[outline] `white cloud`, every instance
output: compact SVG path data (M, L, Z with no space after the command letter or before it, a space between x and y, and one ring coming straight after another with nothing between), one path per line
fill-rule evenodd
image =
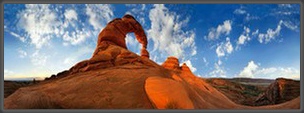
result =
M228 37L227 36L226 41L224 44L223 42L217 46L216 51L216 53L219 58L225 56L227 54L231 54L232 53L234 49L230 41L230 38Z
M20 18L18 23L21 29L24 29L26 33L25 36L31 38L30 43L34 45L38 49L45 45L48 45L50 40L53 36L52 36L55 32L58 25L61 25L56 21L57 17L56 13L55 13L49 9L49 5L45 4L26 4L25 6L25 10L21 11L17 16Z
M246 13L246 10L245 10L241 8L234 10L234 12L232 13L236 14L240 14L241 15Z
M84 28L80 30L79 29L75 29L77 30L71 32L67 31L62 35L62 39L64 40L64 45L66 45L66 46L70 44L75 45L81 44L83 42L88 38L91 37L91 32L87 30L85 30Z
M231 25L232 23L232 21L230 20L225 20L222 25L218 25L217 28L213 28L209 29L209 32L207 38L206 36L204 37L208 39L206 40L215 40L219 38L220 36L224 34L224 35L228 35L232 29Z
M248 27L244 26L244 31L243 32L239 37L237 42L237 46L245 44L246 41L250 41L251 39L249 35L250 31L250 29Z
M298 69L287 67L289 68L275 67L272 67L268 68L263 68L257 71L256 70L255 76L261 78L278 78L280 77L294 79L299 79L300 77L300 71Z
M74 20L72 19L76 20L79 18L77 18L77 14L76 11L72 9L69 9L65 11L64 15L67 20Z
M222 68L224 67L220 67L220 64L219 66L216 62L214 65L214 67L215 69L211 72L208 74L212 77L227 77L226 75L226 71Z
M227 37L226 40L225 49L228 54L231 54L232 53L234 49L230 41L230 38Z
M23 58L27 56L27 52L23 50L19 49L17 50L19 54L20 59L21 58Z
M155 55L154 55L149 58L155 62L160 65L163 64L164 60L163 62L159 61L159 56Z
M299 69L297 69L289 67L285 68L279 67L275 67L261 68L259 64L254 63L254 61L250 61L246 67L236 76L239 77L243 77L258 78L275 79L280 77L294 79L299 79L300 77L300 73Z
M253 78L254 76L255 71L256 71L259 66L258 65L253 62L255 61L251 61L247 63L249 64L245 67L244 68L239 74L238 76L241 77L246 77Z
M262 43L266 44L270 42L270 41L275 39L280 33L281 29L281 26L283 22L281 19L277 26L275 30L269 28L267 31L268 32L264 34L262 33L259 34L258 37L259 42Z
M152 52L156 51L157 50L162 54L167 54L164 56L174 56L178 58L183 58L186 54L184 53L190 52L189 54L193 56L194 55L196 54L196 48L194 38L195 40L195 34L193 30L185 31L184 32L183 27L187 25L189 20L189 16L184 20L180 20L181 16L176 14L175 12L171 12L166 8L164 4L157 4L150 10L149 14L149 18L151 21L151 27L147 32L148 39L152 40L154 44L153 46L154 48ZM192 51L185 51L185 49L189 49Z
M107 23L112 20L114 14L110 5L108 4L86 4L86 13L89 17L89 23L93 26L94 30L98 30L98 32L101 31L106 24Z
M283 25L287 27L288 29L293 30L297 30L299 27L295 24L290 21L283 21Z
M225 55L224 49L222 45L223 44L219 45L216 49L216 53L218 57L226 56Z
M186 65L189 67L192 72L195 72L197 70L192 64L190 60L186 60L188 61L185 61Z
M259 29L255 30L257 31L252 32L252 35L255 36L259 34Z
M223 63L222 62L221 60L218 60L218 64L219 66Z
M25 42L25 37L19 35L13 32L10 32L10 34L17 38L22 42Z
M31 58L31 63L36 66L45 66L46 63L48 59L48 56L44 55L46 54L41 54L39 50L37 50L30 56Z
M238 40L237 44L241 45L245 43L245 41L249 38L247 37L242 34L241 34Z
M55 5L55 7L51 7L50 5L46 4L27 4L25 9L21 11L17 14L17 18L19 18L18 25L21 29L25 31L25 34L20 35L20 40L24 43L27 39L31 39L27 42L29 42L37 48L35 49L41 49L43 46L50 45L55 37L63 39L63 45L67 46L68 45L77 45L81 44L86 41L86 39L90 38L92 34L98 34L101 29L111 18L112 12L109 11L109 6L105 5L100 5L104 7L99 7L92 5L86 5L86 10L87 10L86 14L88 14L89 18L89 22L92 26L99 30L90 30L88 25L86 25L80 20L78 20L78 15L75 9L65 9L60 5ZM61 15L58 8L60 8L65 12ZM94 13L99 12L100 13Z

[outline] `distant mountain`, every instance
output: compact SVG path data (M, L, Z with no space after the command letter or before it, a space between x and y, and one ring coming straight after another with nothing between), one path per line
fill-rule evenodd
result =
M291 100L297 98L300 94L300 82L296 80L287 79L283 78L279 78L274 80L270 79L265 79L243 78L210 78L205 80L207 81L207 82L216 88L224 94L230 99L235 102L239 104L253 106L271 105L283 103Z

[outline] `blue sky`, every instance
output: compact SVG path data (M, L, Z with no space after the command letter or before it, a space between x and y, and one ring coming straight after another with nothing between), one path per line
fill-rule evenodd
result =
M148 50L150 53L150 59L160 64L169 56L174 56L179 58L180 63L186 63L191 69L194 74L201 77L237 77L268 78L273 79L278 77L282 77L296 79L300 78L300 4L38 4L4 4L4 79L8 80L15 79L26 79L36 77L44 78L62 71L68 69L78 62L90 58L96 46L97 36L99 32L103 29L108 22L115 18L120 18L126 14L131 14L141 23L144 28L148 38ZM130 33L126 37L128 49L138 54L141 47L134 37L134 34Z

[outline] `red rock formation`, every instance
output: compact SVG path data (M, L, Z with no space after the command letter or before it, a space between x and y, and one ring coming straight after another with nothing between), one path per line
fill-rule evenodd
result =
M119 46L117 46L108 41L104 41L99 44L99 50L91 59L82 61L78 63L70 69L71 74L93 70L109 68L110 67L119 66L131 63L136 63L143 64L154 67L154 66L158 65L156 63L149 61L149 59L141 57L140 57L134 53L123 48Z
M300 85L299 81L291 80L292 79L277 78L274 83L270 84L270 85L265 92L265 93L262 94L256 99L255 104L260 106L263 105L270 105L277 104L289 101L295 98L297 98L300 94Z
M142 27L139 22L137 22L133 16L129 15L126 15L122 18L117 18L108 23L106 27L99 33L98 38L97 46L92 56L89 60L85 60L77 64L70 69L71 73L71 74L81 72L83 72L96 69L103 69L108 67L112 67L116 65L121 65L126 64L132 62L125 59L135 58L137 55L129 51L127 51L127 48L125 40L126 36L127 33L134 32L135 36L138 41L138 42L142 44L141 52L141 56L144 58L149 58L149 52L146 50L147 46L147 39L144 31ZM119 47L124 48L124 50L119 48ZM113 45L117 45L118 46L113 46Z
M117 18L108 23L106 27L102 30L98 36L98 39L97 46L93 55L93 58L103 47L103 45L101 43L104 41L108 41L119 46L124 48L127 49L125 38L127 33L134 32L136 38L141 45L142 43L142 48L141 52L142 56L149 58L149 54L146 50L148 42L147 41L146 35L142 27L139 22L137 22L135 18L133 16L129 15L126 15L122 18Z
M180 70L179 64L179 60L175 57L172 56L168 57L164 63L162 65L164 68L172 70Z
M185 64L187 63L183 63L181 67L181 69L182 71L191 72L190 68Z

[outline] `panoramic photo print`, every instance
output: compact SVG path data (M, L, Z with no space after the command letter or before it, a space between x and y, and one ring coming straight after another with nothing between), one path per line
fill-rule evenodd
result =
M300 4L4 4L4 109L197 109L201 110L208 109L243 109L247 110L262 109L300 109Z

